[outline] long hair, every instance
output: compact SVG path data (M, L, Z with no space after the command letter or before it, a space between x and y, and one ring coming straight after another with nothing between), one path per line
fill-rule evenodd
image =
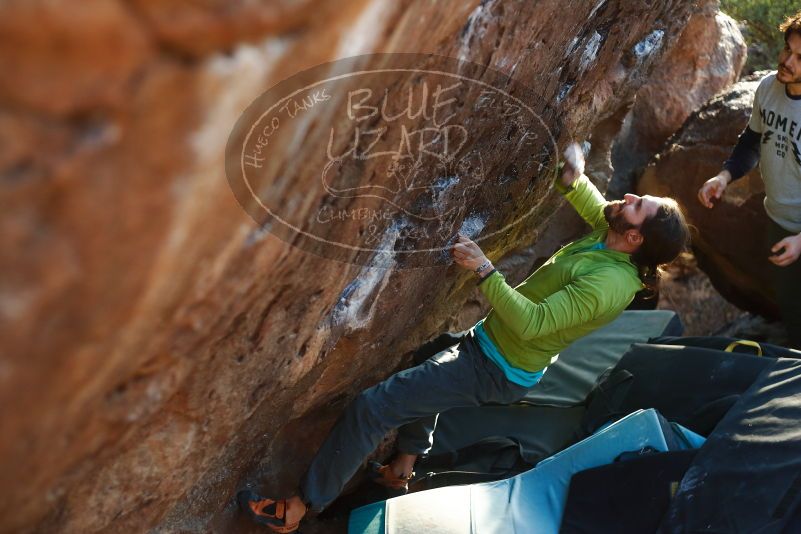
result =
M662 266L671 262L683 251L689 247L690 239L690 231L683 213L675 200L671 198L664 198L662 202L654 215L643 222L640 228L640 232L643 236L643 241L639 248L631 255L631 260L637 265L642 282L651 293L655 294Z

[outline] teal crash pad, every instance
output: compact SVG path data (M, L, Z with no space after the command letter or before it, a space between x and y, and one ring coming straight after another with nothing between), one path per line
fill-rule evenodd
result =
M653 409L637 411L606 427L589 437L540 462L531 470L506 480L462 486L453 486L414 493L362 507L352 511L349 523L349 534L485 534L509 533L528 534L533 532L545 534L558 532L571 477L575 472L612 463L622 452L637 451L650 447L658 451L678 450L700 445L703 438L677 425L670 425Z

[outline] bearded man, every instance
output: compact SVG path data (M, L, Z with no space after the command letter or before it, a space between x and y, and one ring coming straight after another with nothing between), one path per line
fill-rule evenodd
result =
M784 33L784 47L779 54L777 70L762 79L756 91L750 120L719 174L705 182L698 192L699 201L707 208L713 208L713 200L720 199L728 184L746 174L759 164L765 187L764 207L768 216L768 225L764 250L770 265L771 281L787 333L789 346L801 349L801 262L797 261L801 252L801 11L785 21L778 29Z
M540 380L553 357L577 339L614 320L645 285L652 285L659 265L672 261L687 244L689 231L678 205L671 199L629 194L621 201L607 202L583 172L583 160L575 144L570 152L574 155L554 184L593 229L588 235L562 248L522 283L512 288L475 243L461 234L452 251L456 264L475 273L479 287L493 308L486 317L473 326L457 345L443 351L418 366L400 372L359 394L345 411L314 458L295 495L284 499L265 498L250 490L238 493L239 506L255 521L281 533L296 531L307 510L320 511L333 501L390 429L399 428L398 453L389 465L371 464L369 475L377 483L402 492L407 490L417 456L429 452L438 414L449 409L491 403L510 404L521 400Z

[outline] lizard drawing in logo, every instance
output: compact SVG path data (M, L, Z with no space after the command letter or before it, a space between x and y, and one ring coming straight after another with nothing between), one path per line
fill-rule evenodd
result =
M459 125L450 125L440 128L425 128L412 132L402 129L396 150L378 150L378 140L361 149L358 142L367 134L377 135L377 139L385 138L386 127L374 131L360 131L356 128L354 145L342 155L332 157L329 148L329 161L322 170L321 179L325 191L335 197L380 199L418 221L439 221L440 230L452 227L485 178L484 160L476 149L460 155L467 141L467 130Z

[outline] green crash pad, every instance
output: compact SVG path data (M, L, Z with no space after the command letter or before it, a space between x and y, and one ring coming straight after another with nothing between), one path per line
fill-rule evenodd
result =
M591 390L597 379L607 368L614 366L633 343L645 343L649 338L664 335L663 332L681 330L676 313L668 310L626 310L616 319L607 325L576 341L559 354L557 360L550 365L542 379L526 397L524 402L541 406L573 406L582 402Z
M489 437L508 437L520 443L522 457L532 464L571 444L582 419L585 408L581 404L599 377L607 368L615 366L632 343L642 343L665 332L680 333L680 323L674 312L665 310L639 310L624 312L613 322L570 345L548 369L543 378L532 390L523 404L508 406L492 405L470 408L458 408L440 414L434 436L434 443L430 455L437 455L461 449Z

